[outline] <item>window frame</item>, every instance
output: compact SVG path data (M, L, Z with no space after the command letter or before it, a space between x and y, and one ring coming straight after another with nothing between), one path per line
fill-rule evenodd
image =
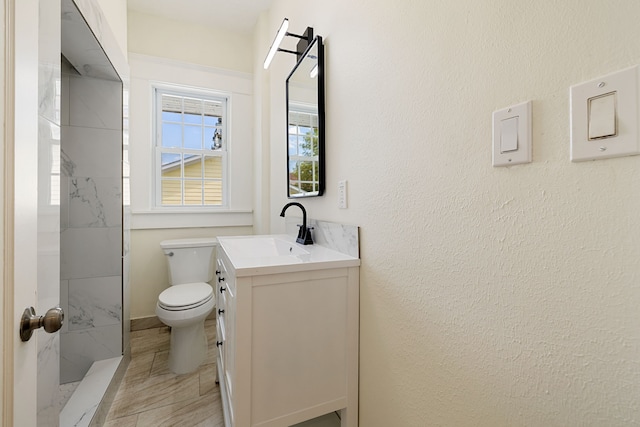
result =
M152 83L152 90L152 151L152 207L153 211L172 212L209 212L228 211L230 207L230 181L229 162L231 138L231 119L230 115L232 98L230 93L221 91L166 84ZM162 95L175 96L185 98L191 97L202 100L208 100L223 103L223 114L221 128L222 150L191 149L182 147L178 148L162 147ZM162 204L162 163L161 159L162 153L191 154L212 156L221 158L222 175L221 182L222 202L218 205L196 205L184 204L184 182L190 180L181 175L180 181L182 188L182 203L178 205L170 205ZM200 182L205 182L204 177Z

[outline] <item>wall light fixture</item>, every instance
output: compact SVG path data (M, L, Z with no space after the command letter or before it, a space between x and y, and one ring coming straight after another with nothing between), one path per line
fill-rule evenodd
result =
M268 69L277 51L289 53L297 55L298 60L313 40L313 27L308 27L302 35L293 34L288 32L289 20L285 17L269 50L264 62L264 70ZM296 47L296 51L279 48L285 36L294 37L300 39Z

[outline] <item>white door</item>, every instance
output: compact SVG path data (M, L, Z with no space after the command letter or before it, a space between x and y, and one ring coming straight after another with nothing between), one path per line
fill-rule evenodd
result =
M4 0L3 22L9 29L3 42L6 86L4 115L6 126L3 138L5 145L3 211L4 288L3 337L3 378L2 409L4 425L30 427L38 425L57 425L57 407L38 408L39 391L56 394L58 387L57 380L59 376L59 337L48 337L43 330L36 331L28 342L22 342L18 333L21 314L28 307L35 307L37 315L43 315L59 298L59 277L50 277L59 266L59 243L56 248L54 229L59 222L59 211L52 206L52 173L50 161L53 150L46 145L55 142L56 132L50 115L38 91L47 88L43 83L43 69L39 68L44 50L39 39L41 24L40 2L36 0ZM52 22L61 15L48 15ZM48 158L44 162L43 153L48 151ZM53 401L56 397L49 395L45 399ZM38 371L47 373L39 378Z
M38 98L37 199L37 304L37 315L44 315L49 310L60 305L60 235L60 152L61 96L61 11L60 0L38 0L37 4L38 10ZM60 332L48 333L43 329L39 329L35 334L37 342L37 426L56 427L59 423L60 355Z

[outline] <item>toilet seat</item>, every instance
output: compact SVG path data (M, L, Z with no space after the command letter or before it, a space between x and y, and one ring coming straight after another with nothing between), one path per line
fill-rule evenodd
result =
M160 294L158 300L158 306L167 311L183 311L192 309L203 305L212 300L214 295L212 287L208 283L202 282L196 282L171 286Z

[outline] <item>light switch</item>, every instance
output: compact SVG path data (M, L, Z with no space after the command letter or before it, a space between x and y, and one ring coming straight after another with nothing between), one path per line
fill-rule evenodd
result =
M493 166L507 166L531 162L531 101L523 103L500 110L493 113L493 151L492 162Z
M588 99L589 140L593 140L615 136L617 135L616 116L616 112L615 108L616 102L616 92L611 92L606 94L594 97Z
M347 182L346 180L342 180L338 182L338 207L341 209L347 209Z
M575 162L640 154L638 96L638 65L587 82L575 85L570 88L571 138L571 161Z
M518 117L514 117L501 121L501 153L516 151L518 148Z

